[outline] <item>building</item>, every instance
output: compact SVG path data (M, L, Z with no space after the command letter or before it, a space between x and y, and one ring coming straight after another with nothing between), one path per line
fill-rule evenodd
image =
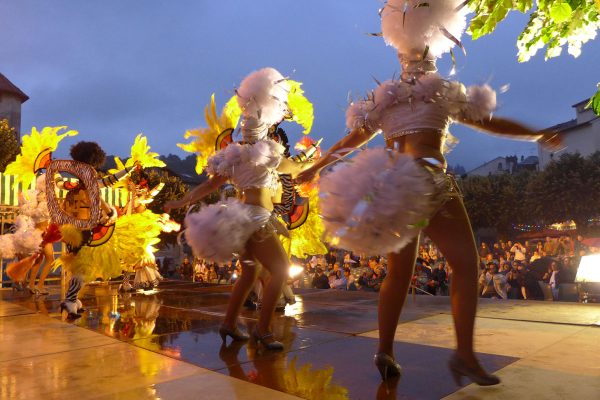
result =
M15 129L17 135L17 139L20 139L21 119L21 105L30 98L3 75L0 72L0 119L8 119L10 126Z
M600 151L600 117L595 114L592 109L585 109L589 99L572 105L576 113L576 118L566 122L555 125L546 129L557 132L562 138L565 149L555 153L538 146L540 169L544 169L546 165L554 159L564 153L579 153L585 157L597 151Z
M465 175L466 177L475 176L486 176L504 174L512 174L524 170L532 170L534 171L538 169L538 157L534 156L530 156L526 158L522 155L520 159L515 155L513 156L497 157L469 171Z

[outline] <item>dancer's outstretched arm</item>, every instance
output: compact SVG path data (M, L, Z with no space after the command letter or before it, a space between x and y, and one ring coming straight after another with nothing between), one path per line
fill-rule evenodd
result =
M493 116L492 118L480 121L474 121L466 119L462 119L458 121L463 124L493 135L520 140L537 141L543 146L551 150L555 150L561 148L561 138L556 132L548 131L537 131L527 126L515 121L505 118Z
M310 167L298 174L296 181L299 183L309 182L313 180L318 173L324 168L343 157L352 152L372 139L378 132L372 132L363 128L358 128L353 130L331 147L328 152L315 162Z
M219 175L215 175L207 180L207 181L199 185L184 195L181 199L168 201L165 205L165 211L168 212L172 209L176 208L180 208L200 200L216 190L221 186L227 182L227 178Z

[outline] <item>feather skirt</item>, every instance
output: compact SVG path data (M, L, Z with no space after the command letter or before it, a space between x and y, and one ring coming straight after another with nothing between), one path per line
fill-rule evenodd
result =
M185 219L186 228L184 233L187 244L191 247L196 257L213 262L223 262L230 261L236 254L243 254L247 242L253 234L271 222L271 211L262 207L245 204L235 198L231 198L202 208L199 212L190 214Z
M431 172L408 155L382 148L375 148L361 152L349 162L339 165L330 173L321 178L321 211L327 232L335 246L358 252L375 255L398 252L414 238L427 223L432 214L440 206L440 194L439 185ZM443 179L447 176L440 170Z

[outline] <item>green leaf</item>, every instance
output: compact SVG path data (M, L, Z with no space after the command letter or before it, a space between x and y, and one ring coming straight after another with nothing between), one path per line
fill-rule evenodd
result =
M560 23L567 21L570 17L573 11L570 5L566 2L559 1L552 5L550 9L550 16L555 22Z
M600 83L598 86L598 90L596 93L590 100L586 106L586 108L590 108L591 107L595 114L600 116Z

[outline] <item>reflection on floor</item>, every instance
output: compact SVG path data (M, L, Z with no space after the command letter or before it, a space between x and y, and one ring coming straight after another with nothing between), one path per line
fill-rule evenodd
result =
M274 327L275 336L284 342L286 351L279 353L265 351L252 342L221 345L218 331L231 288L171 281L163 282L155 292L119 294L116 285L100 284L86 286L82 299L87 312L74 323L63 322L58 312L59 293L37 298L4 290L0 290L0 399L66 398L70 395L109 399L227 399L231 398L382 399L406 398L411 399L544 398L597 398L600 391L600 305L486 300L480 303L476 333L476 349L485 368L498 374L504 381L498 387L456 386L445 365L455 346L448 298L419 296L408 298L396 336L396 354L403 367L403 376L399 381L382 384L372 361L377 339L377 295L372 293L306 290L296 293L297 303L276 316ZM245 310L239 322L243 329L251 330L256 322L257 311Z

